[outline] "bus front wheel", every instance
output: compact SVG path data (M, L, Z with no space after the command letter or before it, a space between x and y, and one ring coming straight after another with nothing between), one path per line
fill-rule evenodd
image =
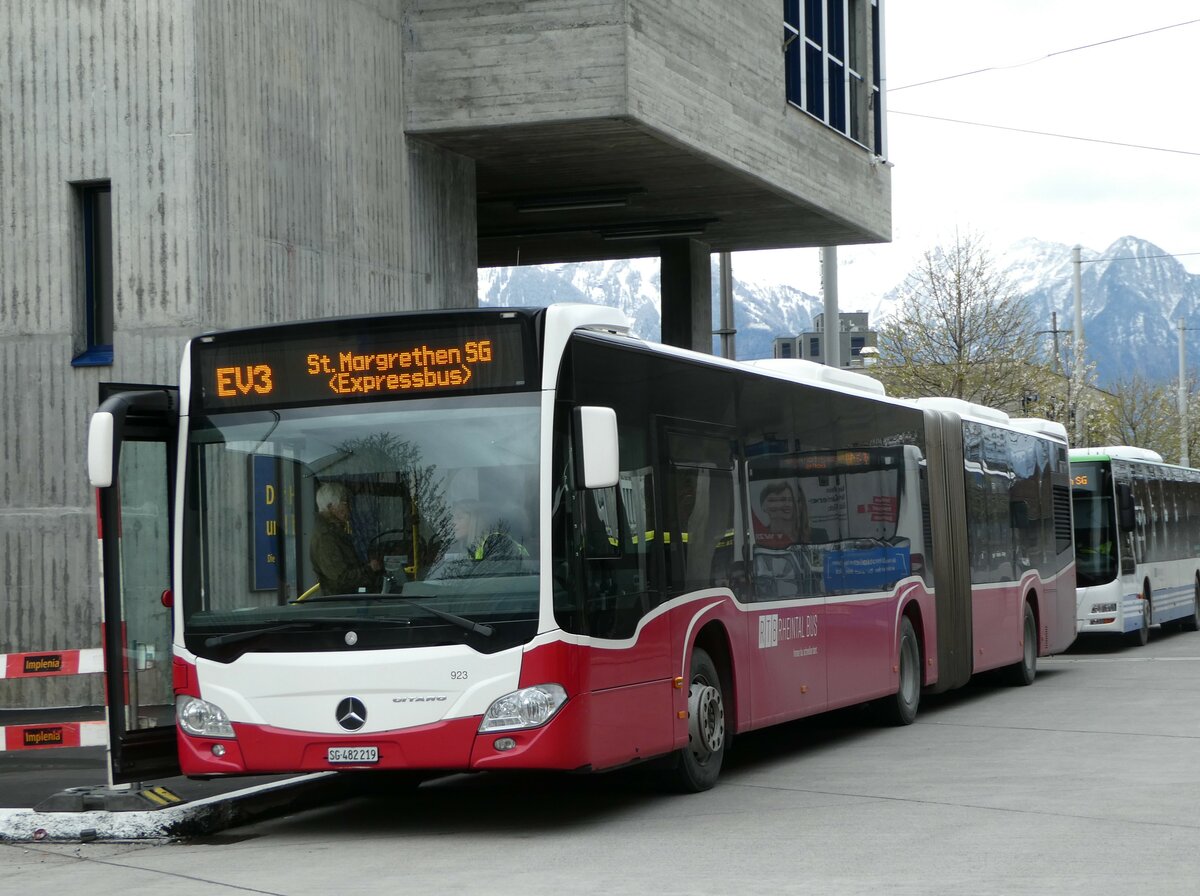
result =
M1151 616L1151 604L1148 592L1141 602L1141 611L1139 628L1130 633L1128 637L1131 645L1138 646L1144 646L1148 643L1149 637L1149 631Z
M727 738L724 702L721 682L715 665L706 651L698 647L693 650L690 668L688 708L689 742L674 758L671 782L678 791L693 793L708 790L715 785L721 769Z
M1022 657L1018 662L1008 667L1008 682L1015 686L1027 686L1032 684L1036 676L1038 649L1038 642L1036 618L1031 604L1027 600L1024 606L1022 652Z

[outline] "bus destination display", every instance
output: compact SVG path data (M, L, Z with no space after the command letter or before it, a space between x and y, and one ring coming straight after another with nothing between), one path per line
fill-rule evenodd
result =
M522 324L517 321L495 321L485 324L383 331L287 339L283 337L251 343L222 344L218 335L211 343L198 342L195 347L201 404L210 409L278 406L309 402L332 402L492 391L524 387L527 377Z

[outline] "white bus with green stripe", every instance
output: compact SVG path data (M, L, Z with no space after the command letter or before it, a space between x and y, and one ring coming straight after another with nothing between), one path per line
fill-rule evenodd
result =
M1123 446L1071 450L1070 456L1077 569L1077 623L1079 633L1121 635L1137 645L1147 643L1152 625L1194 631L1200 628L1200 471L1165 463L1160 455L1147 449Z

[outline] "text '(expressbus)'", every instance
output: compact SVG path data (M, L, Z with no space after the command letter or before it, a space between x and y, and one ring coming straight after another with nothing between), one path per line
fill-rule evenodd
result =
M471 340L459 346L435 348L424 345L400 351L361 353L344 351L333 354L309 353L305 359L307 376L325 378L329 391L337 395L349 396L465 387L470 383L475 366L494 363L492 340ZM218 397L231 398L253 394L264 396L272 394L276 385L274 371L268 363L216 368L216 389Z

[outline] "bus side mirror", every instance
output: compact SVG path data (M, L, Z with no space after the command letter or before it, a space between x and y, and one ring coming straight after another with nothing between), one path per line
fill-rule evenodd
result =
M92 416L89 426L87 455L88 473L91 485L96 488L106 488L112 486L116 473L118 453L127 415L131 410L142 415L155 415L160 418L167 414L173 422L177 413L176 402L168 387L135 391L121 392L109 396Z
M114 433L115 427L113 413L98 411L92 415L89 427L87 460L89 479L92 486L96 488L106 488L111 486L113 481Z
M1116 485L1118 528L1124 532L1133 531L1136 527L1136 516L1131 487L1127 484L1119 483Z
M574 409L574 422L576 449L576 481L579 486L590 489L615 487L619 481L619 455L616 413L612 408L593 406L581 406Z

